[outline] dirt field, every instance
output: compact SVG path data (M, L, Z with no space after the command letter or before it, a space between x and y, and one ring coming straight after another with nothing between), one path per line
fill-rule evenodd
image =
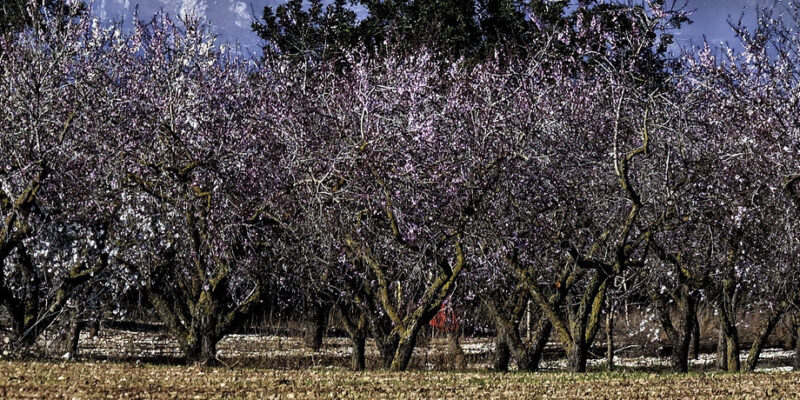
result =
M688 375L668 374L667 357L628 355L616 357L616 365L622 373L604 374L604 358L592 358L589 363L592 374L565 374L563 354L555 343L549 347L540 373L496 373L489 371L495 344L490 338L464 338L461 343L468 362L466 372L440 371L452 369L443 338L425 338L416 349L411 371L404 373L376 371L354 373L347 370L351 348L346 338L327 338L321 351L313 352L304 347L301 338L271 335L230 335L219 345L219 357L224 366L216 368L183 367L177 345L163 332L139 332L105 329L96 337L82 335L76 362L60 362L57 341L43 340L40 346L51 355L50 362L10 360L0 353L0 399L82 399L103 398L160 399L261 398L408 399L445 398L449 399L538 398L558 399L583 398L657 399L688 398L726 399L731 398L800 398L800 373L789 373L793 352L775 348L764 350L758 374L713 374L713 354L706 353L691 362L692 373ZM378 353L370 342L367 348L368 368L378 368Z
M409 372L403 373L373 372L357 373L336 369L283 370L238 368L234 369L111 363L56 363L0 361L0 398L17 399L201 399L224 398L259 399L279 398L283 399L304 398L375 399L379 398L418 399L455 398L459 399L528 398L566 399L575 398L665 399L688 398L720 399L739 398L745 399L800 398L800 373L716 374L693 374L685 375L628 373L618 374L593 373L581 375L561 373L490 373Z

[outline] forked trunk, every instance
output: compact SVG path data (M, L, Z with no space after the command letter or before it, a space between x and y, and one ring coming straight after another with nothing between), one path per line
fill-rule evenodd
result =
M365 369L365 347L368 328L366 315L358 309L351 309L343 305L339 305L341 321L346 331L352 342L351 369L355 371L360 371Z
M519 370L532 372L539 370L540 365L546 345L552 330L552 324L548 321L542 321L540 326L531 337L531 341L521 345L522 349L517 350L515 353L515 359Z

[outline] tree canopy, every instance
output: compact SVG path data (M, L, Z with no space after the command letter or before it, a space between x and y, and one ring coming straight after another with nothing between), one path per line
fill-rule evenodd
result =
M643 74L651 74L667 67L665 59L673 37L670 31L689 21L688 15L679 5L661 0L639 5L612 1L583 0L573 7L568 0L479 0L469 1L447 0L350 0L337 0L325 7L322 0L312 0L306 8L302 0L291 0L285 4L274 7L266 6L261 20L253 23L253 29L264 42L264 51L291 55L302 60L325 59L362 47L373 52L389 46L410 51L427 48L445 59L453 60L462 57L475 61L493 56L496 50L502 49L504 54L535 51L540 39L557 29L561 34L557 43L552 43L552 50L565 59L572 58L591 66L600 62L618 64L635 62ZM650 52L643 52L631 47L634 43L638 46L644 43ZM354 8L365 9L365 18L359 19ZM631 54L636 54L637 60L630 60ZM586 47L589 52L579 52Z
M81 1L57 0L4 0L0 5L0 34L17 31L29 26L46 14L62 15L68 18L73 17L86 11L86 5Z

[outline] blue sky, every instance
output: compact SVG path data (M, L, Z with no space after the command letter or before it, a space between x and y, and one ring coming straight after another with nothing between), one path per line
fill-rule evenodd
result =
M254 16L260 16L265 5L276 5L286 0L93 0L92 8L95 15L105 20L122 19L130 21L138 4L141 19L147 19L155 12L162 10L174 15L191 12L195 13L211 25L212 31L219 35L220 40L227 42L238 42L246 52L260 53L260 42L250 29L250 23ZM744 11L748 17L747 21L752 21L753 7L764 0L688 0L688 8L696 10L692 17L694 23L685 27L677 33L678 43L682 45L700 45L705 36L712 45L733 39L728 23L729 19L737 20Z
M711 44L718 44L725 41L730 41L734 39L727 21L731 18L735 23L745 12L745 22L751 25L754 21L754 12L757 4L764 4L765 0L688 0L688 9L695 10L692 16L694 23L687 26L676 33L681 45L702 44L704 35Z

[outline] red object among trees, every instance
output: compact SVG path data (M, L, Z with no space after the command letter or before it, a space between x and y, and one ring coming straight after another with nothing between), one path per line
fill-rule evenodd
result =
M455 332L459 326L458 320L455 313L448 300L446 300L442 305L438 313L433 317L429 323L433 327L444 332Z

